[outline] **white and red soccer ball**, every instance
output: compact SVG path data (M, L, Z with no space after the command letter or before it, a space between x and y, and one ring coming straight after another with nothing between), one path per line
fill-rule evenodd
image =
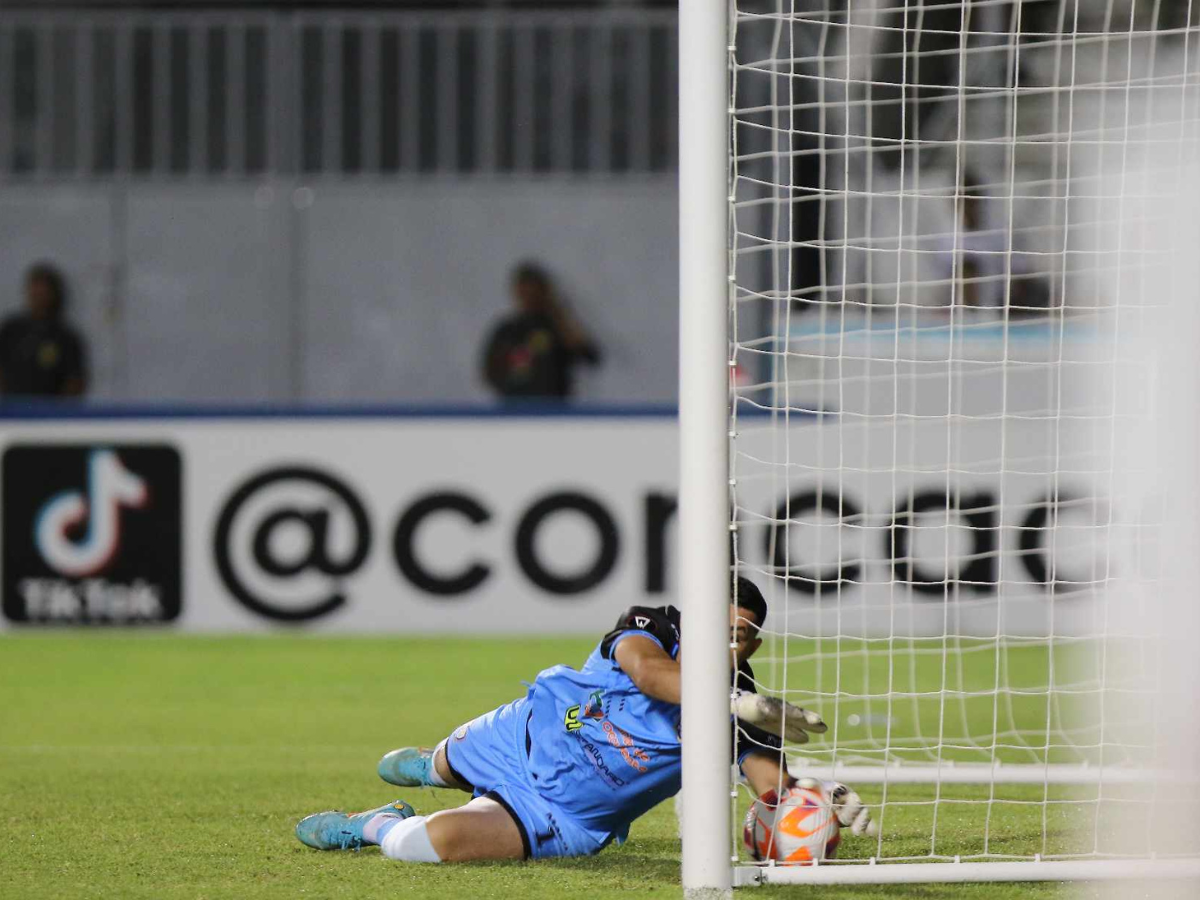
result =
M834 858L840 839L840 822L821 788L796 785L784 790L781 797L774 791L769 791L753 802L745 817L744 843L757 861L774 860L782 864L807 865Z

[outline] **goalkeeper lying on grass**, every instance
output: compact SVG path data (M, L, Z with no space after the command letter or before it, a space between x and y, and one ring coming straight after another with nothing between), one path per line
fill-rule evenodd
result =
M624 613L579 671L560 665L541 671L526 695L462 726L432 751L410 747L389 752L377 769L384 781L404 787L429 786L457 788L475 795L466 805L424 817L402 800L355 815L323 811L298 822L296 836L307 845L320 850L353 849L376 843L392 859L416 862L440 862L582 856L597 853L614 840L625 841L631 822L679 790L681 773L680 720L679 612L673 607L633 608ZM817 714L757 694L748 660L762 643L757 634L767 612L761 592L747 579L738 579L736 599L730 610L738 688L731 705L740 725L736 758L745 777L757 795L792 784L781 749L780 732L790 741L803 742L827 729ZM840 784L826 783L824 791L841 824L859 835L868 829L871 817L856 793Z

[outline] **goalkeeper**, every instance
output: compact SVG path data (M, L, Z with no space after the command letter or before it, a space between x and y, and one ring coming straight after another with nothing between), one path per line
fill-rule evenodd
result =
M586 856L625 839L633 821L681 788L679 611L671 607L634 607L625 612L579 670L560 665L541 671L525 696L466 723L432 750L405 747L385 754L377 770L391 785L457 788L475 795L466 805L421 817L403 800L361 813L322 812L306 817L295 827L298 839L317 850L352 849L376 843L389 858L417 863ZM756 795L791 784L778 734L800 743L827 729L817 714L756 694L749 659L762 643L758 633L768 611L762 594L752 582L740 577L730 613L737 684L732 706L739 720L736 760ZM832 782L825 790L840 823L858 834L867 830L871 818L855 792Z

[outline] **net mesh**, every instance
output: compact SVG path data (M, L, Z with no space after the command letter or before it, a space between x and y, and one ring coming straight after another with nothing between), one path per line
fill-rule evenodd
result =
M794 768L863 765L895 767L864 793L884 821L880 837L843 855L893 859L1072 858L1148 853L1115 824L1151 814L1121 775L1151 766L1156 719L1154 643L1137 610L1159 582L1154 504L1144 492L1153 453L1129 448L1153 417L1154 361L1128 337L1150 329L1158 304L1149 285L1164 264L1161 244L1147 237L1197 150L1199 13L1188 0L790 2L738 0L731 5L732 530L735 569L762 586L772 609L754 662L759 688L821 712L831 728L825 739L789 750ZM1060 784L1062 765L1098 773L1085 784ZM983 768L984 776L956 780L951 773ZM923 766L927 785L900 774Z

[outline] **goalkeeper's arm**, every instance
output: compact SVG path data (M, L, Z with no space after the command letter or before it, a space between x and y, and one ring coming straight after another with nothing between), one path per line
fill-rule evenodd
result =
M642 693L655 699L674 704L681 703L681 676L679 662L671 658L655 640L645 636L635 634L627 637L616 646L614 657L617 663Z
M672 659L657 642L649 637L633 634L621 641L615 648L614 659L642 693L650 697L674 704L681 703L681 671L678 658ZM731 713L741 720L796 743L807 742L810 733L825 733L826 726L817 714L773 697L737 690L731 696Z

